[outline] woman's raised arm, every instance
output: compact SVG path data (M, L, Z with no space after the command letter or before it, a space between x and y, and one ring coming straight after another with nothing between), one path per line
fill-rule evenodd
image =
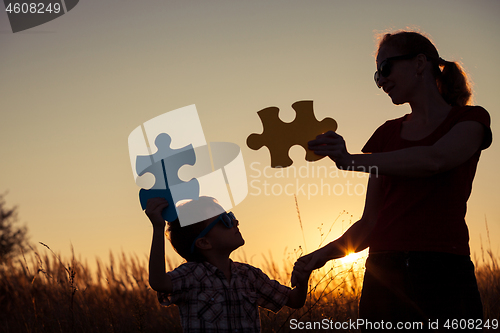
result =
M411 177L425 177L449 170L465 162L479 150L483 142L485 131L481 123L474 121L464 121L457 124L445 135L432 146L419 146L388 152L368 154L352 154L348 153L344 139L339 135L332 131L319 135L316 140L310 141L309 148L317 154L329 156L339 168L362 172L376 172L381 175Z

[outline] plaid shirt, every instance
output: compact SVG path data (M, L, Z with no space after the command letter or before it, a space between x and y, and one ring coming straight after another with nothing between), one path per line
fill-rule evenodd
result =
M235 333L260 332L260 322L258 305L277 313L287 302L291 289L270 278L259 269L250 265L231 261L231 280L229 283L223 273L219 269L207 262L200 263L190 262L183 264L174 270L168 273L171 279L174 291L169 295L159 292L158 299L162 305L176 304L179 308L183 328L184 332L203 332L210 333L214 332L221 333L227 332Z

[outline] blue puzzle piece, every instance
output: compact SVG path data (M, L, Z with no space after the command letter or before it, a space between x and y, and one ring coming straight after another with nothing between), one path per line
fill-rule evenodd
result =
M163 183L164 188L154 189L141 189L139 193L139 197L141 206L144 211L146 209L147 201L152 198L159 197L165 198L168 201L169 205L162 213L162 217L167 221L174 221L177 217L177 213L175 208L175 204L170 190L167 182L163 181ZM165 179L165 174L162 165L164 165L164 161L161 161L153 164L152 168L146 168L145 172L150 172L154 174L157 181L160 177L163 180ZM158 165L161 167L161 171L158 175L150 171L150 169L158 169ZM156 181L155 185L160 182Z
M190 165L194 165L196 161L196 156L192 145L177 149L170 149L171 138L168 134L164 133L158 135L155 141L158 151L154 154L146 156L137 156L136 161L136 169L139 176L149 173L153 174L155 178L155 183L149 190L141 189L139 195L141 206L144 210L146 208L147 200L154 197L164 197L169 203L169 207L163 211L162 215L166 221L172 221L178 216L175 207L175 203L184 199L199 199L199 183L195 178L187 182L182 181L178 176L179 168L186 164Z
M180 153L185 151L189 152L181 156L177 157L177 159L180 159L187 164L193 165L195 163L196 159L195 153L192 145L188 145L182 148L178 149L170 149L171 138L167 133L162 133L157 136L155 140L155 144L157 148L157 152L151 155L143 156L136 156L136 171L139 176L146 172L145 170L149 168L157 162L167 159L172 156Z

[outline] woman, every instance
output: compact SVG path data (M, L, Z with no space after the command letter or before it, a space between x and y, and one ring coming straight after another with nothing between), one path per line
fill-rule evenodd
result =
M372 170L368 185L363 217L338 239L297 261L293 271L308 271L322 267L327 261L345 256L349 252L370 248L359 308L360 318L373 322L391 322L394 329L398 323L422 322L424 329L435 328L436 319L441 328L453 319L482 320L482 307L470 255L468 230L465 223L466 203L470 195L472 182L481 151L491 144L490 118L486 110L480 107L467 106L471 96L466 76L456 63L443 60L430 40L418 33L404 31L384 36L380 41L377 54L375 80L378 87L388 94L395 105L410 103L411 113L400 118L388 121L377 129L362 150L365 154L350 154L342 137L333 132L326 132L309 143L309 149L320 155L328 155L340 169L353 168L359 171Z

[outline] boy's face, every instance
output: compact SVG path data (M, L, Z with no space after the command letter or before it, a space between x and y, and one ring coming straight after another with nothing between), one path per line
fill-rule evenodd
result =
M228 254L235 250L244 244L244 240L239 230L238 226L239 222L236 218L233 222L233 227L229 228L225 226L223 222L219 220L219 221L208 233L205 237L208 239L213 249L218 250L222 252L228 252ZM207 221L207 225L208 225L220 217L216 216Z

